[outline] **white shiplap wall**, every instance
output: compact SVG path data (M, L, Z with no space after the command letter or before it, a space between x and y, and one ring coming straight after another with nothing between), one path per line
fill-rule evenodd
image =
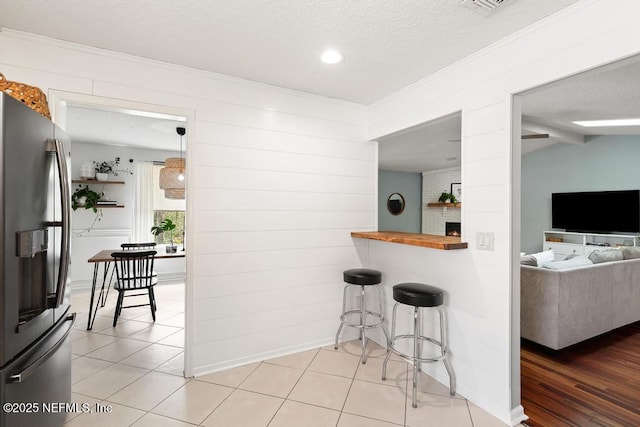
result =
M384 267L386 283L425 278L447 288L452 352L460 391L473 402L509 423L520 418L518 355L518 270L519 234L511 232L519 217L517 167L512 171L510 94L640 52L640 4L634 0L583 0L576 5L432 75L368 108L368 135L363 134L366 112L362 107L239 80L4 30L0 35L0 66L9 79L25 81L41 87L165 105L196 111L196 145L188 156L195 169L189 192L193 202L192 219L194 246L188 277L193 287L194 326L186 336L193 336L193 360L196 373L216 369L326 341L335 333L335 312L339 308L341 269L363 262ZM351 242L347 231L375 228L376 148L365 141L462 110L463 239L469 242L471 249L453 254L438 251L425 263L425 249L395 245L392 256L385 258L386 243ZM495 251L475 251L475 234L481 230L495 233Z
M519 149L511 147L512 128L511 113L511 94L632 55L640 53L640 3L629 0L610 1L584 0L463 60L426 78L373 105L369 109L369 138L374 139L462 110L462 177L464 200L462 208L463 240L469 242L469 249L452 253L416 248L403 248L379 242L362 243L363 263L385 271L385 284L420 280L443 287L447 292L446 303L449 314L452 358L460 393L507 423L512 424L521 421L519 362L519 266L517 261L519 248L519 162L511 159L519 154ZM495 234L495 251L475 250L477 232L490 232ZM424 368L446 384L446 376L438 365ZM388 288L387 300L392 299Z
M376 229L377 151L376 144L366 141L366 107L183 67L157 62L3 29L0 35L0 68L9 80L25 81L47 92L51 89L165 106L194 111L195 125L190 123L189 177L189 240L187 281L193 297L186 303L192 314L187 319L188 363L196 375L329 342L335 333L341 298L342 270L360 263L349 232L353 230Z

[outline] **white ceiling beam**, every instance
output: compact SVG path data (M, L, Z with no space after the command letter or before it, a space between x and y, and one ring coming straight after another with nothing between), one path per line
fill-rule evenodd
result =
M564 130L559 129L545 125L543 125L528 121L522 121L522 132L524 135L532 133L539 134L549 134L548 140L551 142L557 142L577 144L581 144L585 142L584 135Z

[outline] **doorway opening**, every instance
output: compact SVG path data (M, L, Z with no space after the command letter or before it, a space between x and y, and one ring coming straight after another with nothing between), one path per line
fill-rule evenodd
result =
M521 315L520 322L521 340L521 402L529 419L526 424L533 426L557 424L560 420L637 425L640 421L640 414L627 408L637 406L640 383L633 372L640 368L640 363L628 360L622 355L627 352L636 353L640 348L640 316L637 310L626 307L635 303L635 293L624 295L624 289L635 286L634 279L621 277L597 283L597 272L610 266L610 262L599 262L597 252L604 251L625 252L637 246L640 231L621 233L614 229L602 233L553 227L552 194L629 190L640 190L640 177L636 172L635 159L639 157L640 126L605 126L585 127L574 122L583 121L640 117L639 85L636 77L640 69L640 57L636 56L563 79L516 95L514 117L526 138L514 139L520 171L514 182L519 181L521 218L514 218L521 226L514 233L514 241L520 241L521 265L514 264L520 283L519 303ZM571 275L587 274L578 293L588 300L567 297L572 288ZM536 299L536 295L551 296L552 284L548 279L552 275L566 281L557 288L557 298ZM613 296L609 304L591 297L603 286L613 286L605 294ZM616 207L612 206L603 213L615 219ZM589 298L597 303L589 307ZM621 257L621 264L630 262Z
M52 110L52 120L67 133L71 122L77 124L73 132L77 132L85 142L83 150L91 153L86 156L88 161L118 161L122 174L127 175L137 161L150 163L163 153L179 153L179 137L176 133L176 124L186 128L185 142L186 146L195 129L195 111L167 106L53 90L49 93ZM184 281L184 363L183 372L186 377L193 377L193 366L192 349L193 344L192 317L192 299L191 258L187 250L182 266ZM107 244L123 242L122 238L132 239L131 227L117 228L122 224L131 224L136 221L133 209L108 209L112 225L93 235L102 236ZM189 188L186 184L185 213L185 236L193 236L191 216L193 202L189 197ZM129 188L129 197L121 190L114 188L127 186L104 185L104 193L110 192L120 198L128 197L130 202L133 194ZM192 168L185 168L185 182L189 182L193 173ZM72 164L77 170L72 170L72 179L80 175L80 165L74 165L72 156ZM188 165L192 156L192 150L186 149L183 154ZM146 123L146 131L142 131L135 123ZM74 262L77 265L87 264L85 259ZM162 133L167 134L163 144ZM154 153L151 159L146 153ZM144 138L153 134L155 138ZM89 126L82 126L78 123L83 123Z

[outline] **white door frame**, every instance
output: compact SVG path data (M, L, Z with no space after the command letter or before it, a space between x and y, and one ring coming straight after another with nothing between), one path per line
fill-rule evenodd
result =
M144 112L148 116L164 119L186 119L187 134L193 143L195 139L195 110L190 110L168 106L91 95L51 89L48 94L50 100L52 120L57 125L64 130L66 126L67 107L85 107L107 111L111 111L123 113L134 111ZM186 251L185 302L185 330L184 353L184 377L193 377L193 348L194 344L193 323L193 282L192 278L193 264L192 251ZM191 217L194 211L193 206L192 191L188 185L186 191L186 236L192 236L190 240L192 248L195 236L193 228L194 222ZM187 182L193 182L194 175L193 168L186 168ZM187 164L192 164L193 150L186 150L185 157Z

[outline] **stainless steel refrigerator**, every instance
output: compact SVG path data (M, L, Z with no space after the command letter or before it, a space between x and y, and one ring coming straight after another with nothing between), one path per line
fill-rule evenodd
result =
M75 315L70 313L68 279L70 248L70 225L69 140L51 121L4 93L0 93L0 239L2 245L0 260L0 392L2 403L0 410L0 427L29 426L62 426L69 407L71 388L71 346L69 334L73 326Z

